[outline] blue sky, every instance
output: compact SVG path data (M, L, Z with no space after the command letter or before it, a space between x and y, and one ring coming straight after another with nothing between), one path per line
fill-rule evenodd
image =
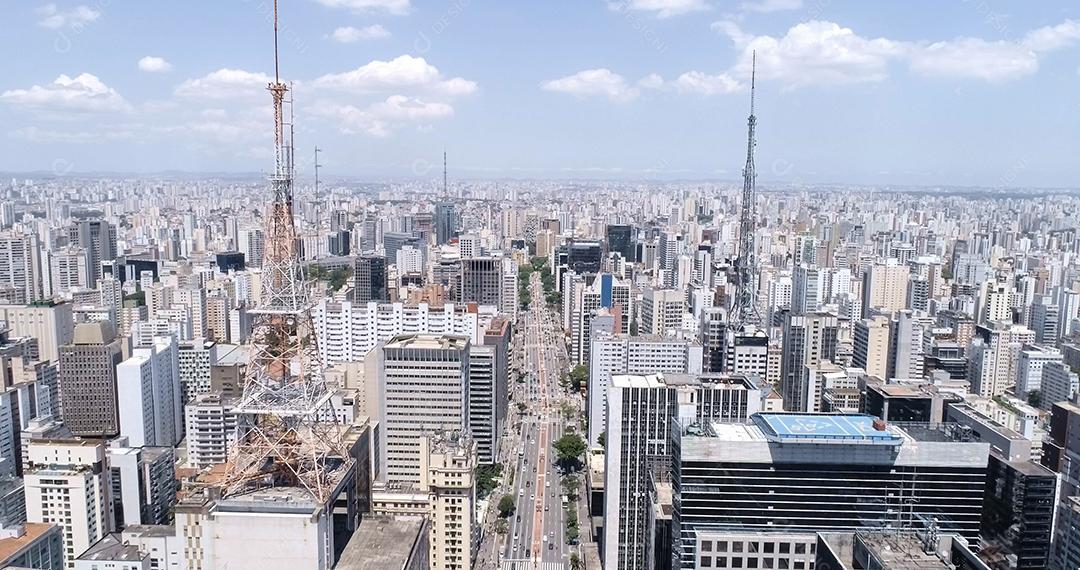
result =
M364 178L431 177L446 147L455 177L736 179L744 159L750 52L758 52L759 169L761 182L1077 187L1080 110L1080 6L1068 1L1023 3L986 0L914 0L905 2L820 0L280 0L282 77L295 82L298 153L306 157L318 143L326 174ZM7 8L8 33L0 37L6 71L0 79L0 171L265 171L270 167L271 123L266 81L273 72L270 0L143 2L107 0L20 1Z

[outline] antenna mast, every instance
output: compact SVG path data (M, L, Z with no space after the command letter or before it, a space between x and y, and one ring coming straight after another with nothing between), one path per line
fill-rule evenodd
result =
M752 69L750 99L750 114L748 118L748 135L746 164L743 170L743 187L740 220L740 239L739 256L736 261L737 278L738 278L732 322L739 328L745 330L750 326L755 326L761 324L761 317L758 311L756 298L757 266L755 242L756 220L756 170L755 166L756 130L755 100L756 64L756 51L752 56Z
M327 501L335 487L353 466L342 439L342 432L330 401L332 393L326 384L311 315L311 300L298 253L293 197L294 164L293 155L291 100L285 99L290 87L281 82L279 73L277 5L274 1L275 80L268 85L274 104L275 170L268 178L273 191L266 218L264 255L261 277L262 293L259 306L252 311L254 320L249 349L250 357L241 399L235 409L238 415L236 441L230 452L223 480L218 483L225 497L253 492L267 487L297 487L305 489L319 502ZM284 106L290 104L290 119L285 123Z
M443 179L444 177L443 192L444 196L449 197L448 190L447 162L447 153L444 149L444 160Z

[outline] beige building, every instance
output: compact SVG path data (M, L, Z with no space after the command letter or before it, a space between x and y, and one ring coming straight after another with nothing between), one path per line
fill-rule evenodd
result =
M60 348L59 387L64 422L76 436L91 437L111 437L120 434L117 392L117 366L124 360L121 340L116 337L110 323L102 322L77 324L72 342Z
M895 259L890 258L876 262L865 270L863 277L862 300L862 317L868 317L870 309L877 308L887 311L895 311L907 308L907 290L910 279L910 267L902 265Z
M0 305L0 319L5 320L13 335L37 338L39 348L39 356L41 360L59 360L60 346L70 342L74 334L74 321L72 304L63 302L59 303L42 302L29 305Z
M876 315L871 318L864 319L855 323L853 334L853 353L852 364L865 370L868 375L874 376L887 381L888 357L890 342L890 320L882 315Z

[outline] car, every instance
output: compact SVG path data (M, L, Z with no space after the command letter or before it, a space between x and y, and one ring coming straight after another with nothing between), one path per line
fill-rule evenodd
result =
M529 499L535 501L535 494L531 494L531 499Z
M526 487L531 487L531 480L527 480L526 483Z
M519 537L519 536L516 532L513 537L513 541L516 542L518 541Z
M548 535L543 535L542 538L542 542L547 542L548 537L546 536Z
M519 513L516 517L516 522L520 522L521 521L521 517Z
M549 506L546 504L545 503L544 510L546 512L550 511L549 510Z
M554 548L554 542L549 542L548 545L548 550L553 550Z
M520 489L519 490L519 496L524 496L524 488Z

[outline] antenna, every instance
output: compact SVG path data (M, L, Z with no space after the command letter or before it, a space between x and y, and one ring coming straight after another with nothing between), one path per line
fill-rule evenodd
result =
M448 192L447 161L447 154L444 149L444 170L443 168L444 179L443 192L445 196L449 196Z
M752 52L752 73L751 82L750 105L750 115L753 116L755 107L755 94L756 72L756 50Z
M278 32L278 9L277 0L274 0L274 54L275 76L275 83L280 84L279 65Z

